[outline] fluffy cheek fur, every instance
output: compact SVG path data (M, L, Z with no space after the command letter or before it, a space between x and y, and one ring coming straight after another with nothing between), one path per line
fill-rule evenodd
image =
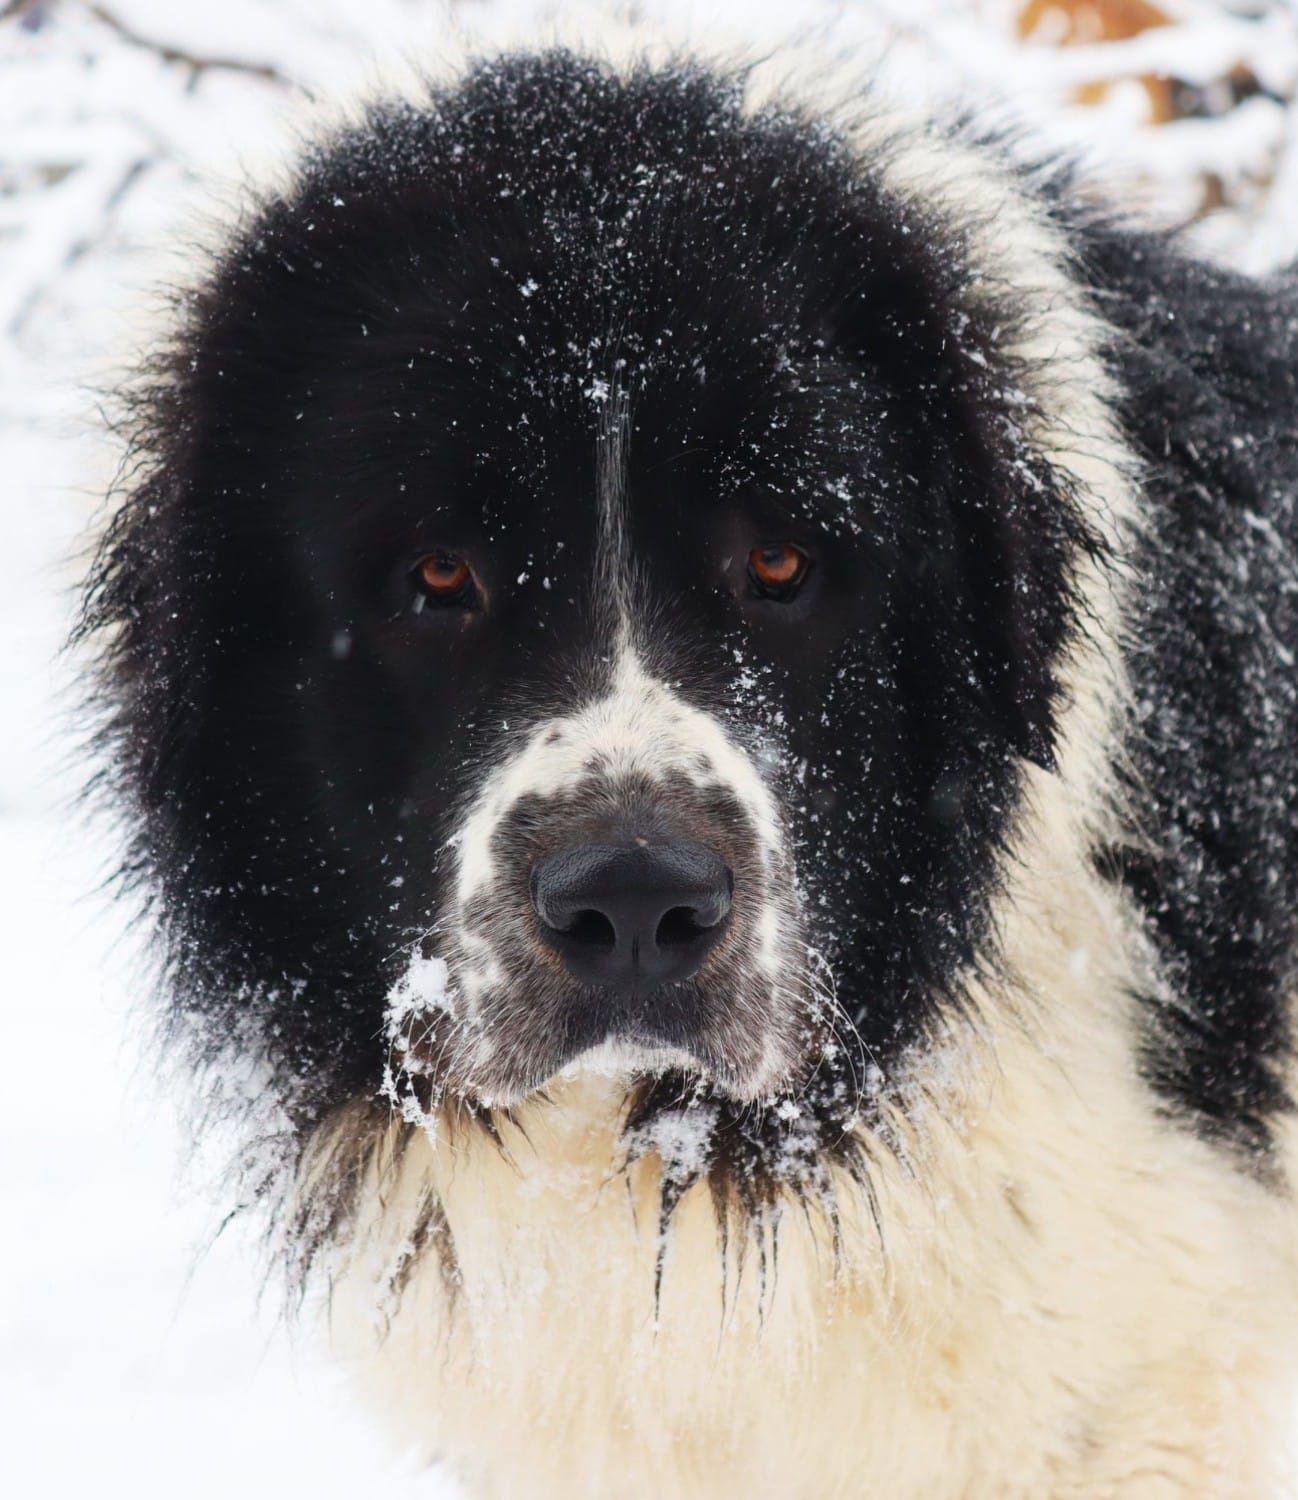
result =
M734 876L733 904L725 938L695 978L672 987L653 1007L657 1045L741 1101L764 1096L804 1071L825 1031L825 1002L817 995L794 904L795 883L776 800L752 760L715 717L692 706L646 670L633 650L622 648L610 690L574 714L547 718L489 779L469 810L459 839L451 919L431 939L432 948L447 965L446 984L429 996L406 991L393 1016L393 1043L399 1093L427 1115L448 1095L487 1105L514 1105L582 1053L620 1032L620 1018L574 984L561 963L539 940L529 894L529 875L536 861L575 844L636 837L698 840L720 852Z
M504 1151L476 1133L456 1145L419 1136L400 1156L372 1165L353 1251L333 1286L332 1333L397 1432L426 1456L446 1458L484 1495L774 1495L820 1500L868 1495L1251 1496L1282 1493L1288 1457L1272 1446L1295 1353L1287 1346L1295 1268L1288 1204L1155 1116L1132 1064L1125 980L1146 956L1117 899L1072 858L1057 798L1044 783L1041 832L1018 878L1056 897L1004 933L1020 980L1015 992L978 992L976 1025L957 1024L913 1069L865 1144L873 1162L874 1205L850 1182L837 1183L835 1216L794 1211L769 1219L757 1238L724 1254L706 1189L690 1189L672 1217L660 1294L656 1300L659 1174L652 1159L610 1176L623 1100L611 1080L576 1077L502 1127Z

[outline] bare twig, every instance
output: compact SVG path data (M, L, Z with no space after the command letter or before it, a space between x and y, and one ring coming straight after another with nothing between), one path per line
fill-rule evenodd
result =
M115 14L111 6L91 0L82 7L87 14L108 28L124 43L151 52L166 62L183 66L196 76L208 71L226 71L257 78L281 87L305 90L302 83L271 64L251 61L231 56L203 56L176 45L155 39L135 30ZM44 0L4 0L0 7L0 20L15 18L41 4Z
M137 32L120 20L106 4L90 3L85 6L88 13L110 29L126 43L151 51L168 63L178 63L197 75L210 70L229 71L258 78L279 86L299 89L303 87L299 81L292 78L271 64L254 62L232 57L204 57L167 43L156 40Z

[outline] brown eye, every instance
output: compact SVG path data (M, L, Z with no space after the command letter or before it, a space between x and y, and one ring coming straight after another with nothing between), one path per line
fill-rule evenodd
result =
M791 598L802 584L810 565L810 560L802 550L792 544L787 543L768 547L753 548L749 555L748 574L756 592L765 597L783 600Z
M457 554L437 552L424 557L413 572L418 591L417 603L421 608L424 601L445 605L468 604L474 595L474 583L472 571L467 562Z

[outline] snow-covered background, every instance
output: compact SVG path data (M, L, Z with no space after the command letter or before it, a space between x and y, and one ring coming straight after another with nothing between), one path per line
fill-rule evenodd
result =
M70 755L76 719L68 662L58 658L85 541L114 460L97 418L139 333L150 287L184 277L198 212L234 202L240 177L274 158L302 101L350 94L392 61L435 59L453 37L543 36L559 5L511 0L0 0L0 1150L7 1229L0 1242L0 1449L9 1493L25 1497L299 1496L447 1496L447 1483L388 1456L309 1341L279 1326L272 1296L259 1311L256 1257L237 1229L213 1242L214 1206L181 1189L179 1128L139 1044L145 965L123 911L98 890L106 843L69 805L79 773ZM1298 254L1298 0L735 0L729 5L640 0L621 12L767 43L796 23L877 58L888 87L923 96L951 94L1027 118L1056 141L1085 150L1112 192L1167 221L1194 219L1206 250L1258 269ZM567 25L597 18L601 6L564 4Z

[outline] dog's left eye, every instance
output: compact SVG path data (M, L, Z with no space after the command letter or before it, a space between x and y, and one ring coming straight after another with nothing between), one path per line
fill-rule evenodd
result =
M412 580L415 587L418 606L422 608L425 603L466 607L471 606L478 594L472 568L464 558L455 553L435 552L421 559L413 571Z
M790 542L778 545L755 548L750 551L748 561L748 577L756 593L762 597L783 601L790 599L796 594L804 581L810 566L810 560L805 552Z

